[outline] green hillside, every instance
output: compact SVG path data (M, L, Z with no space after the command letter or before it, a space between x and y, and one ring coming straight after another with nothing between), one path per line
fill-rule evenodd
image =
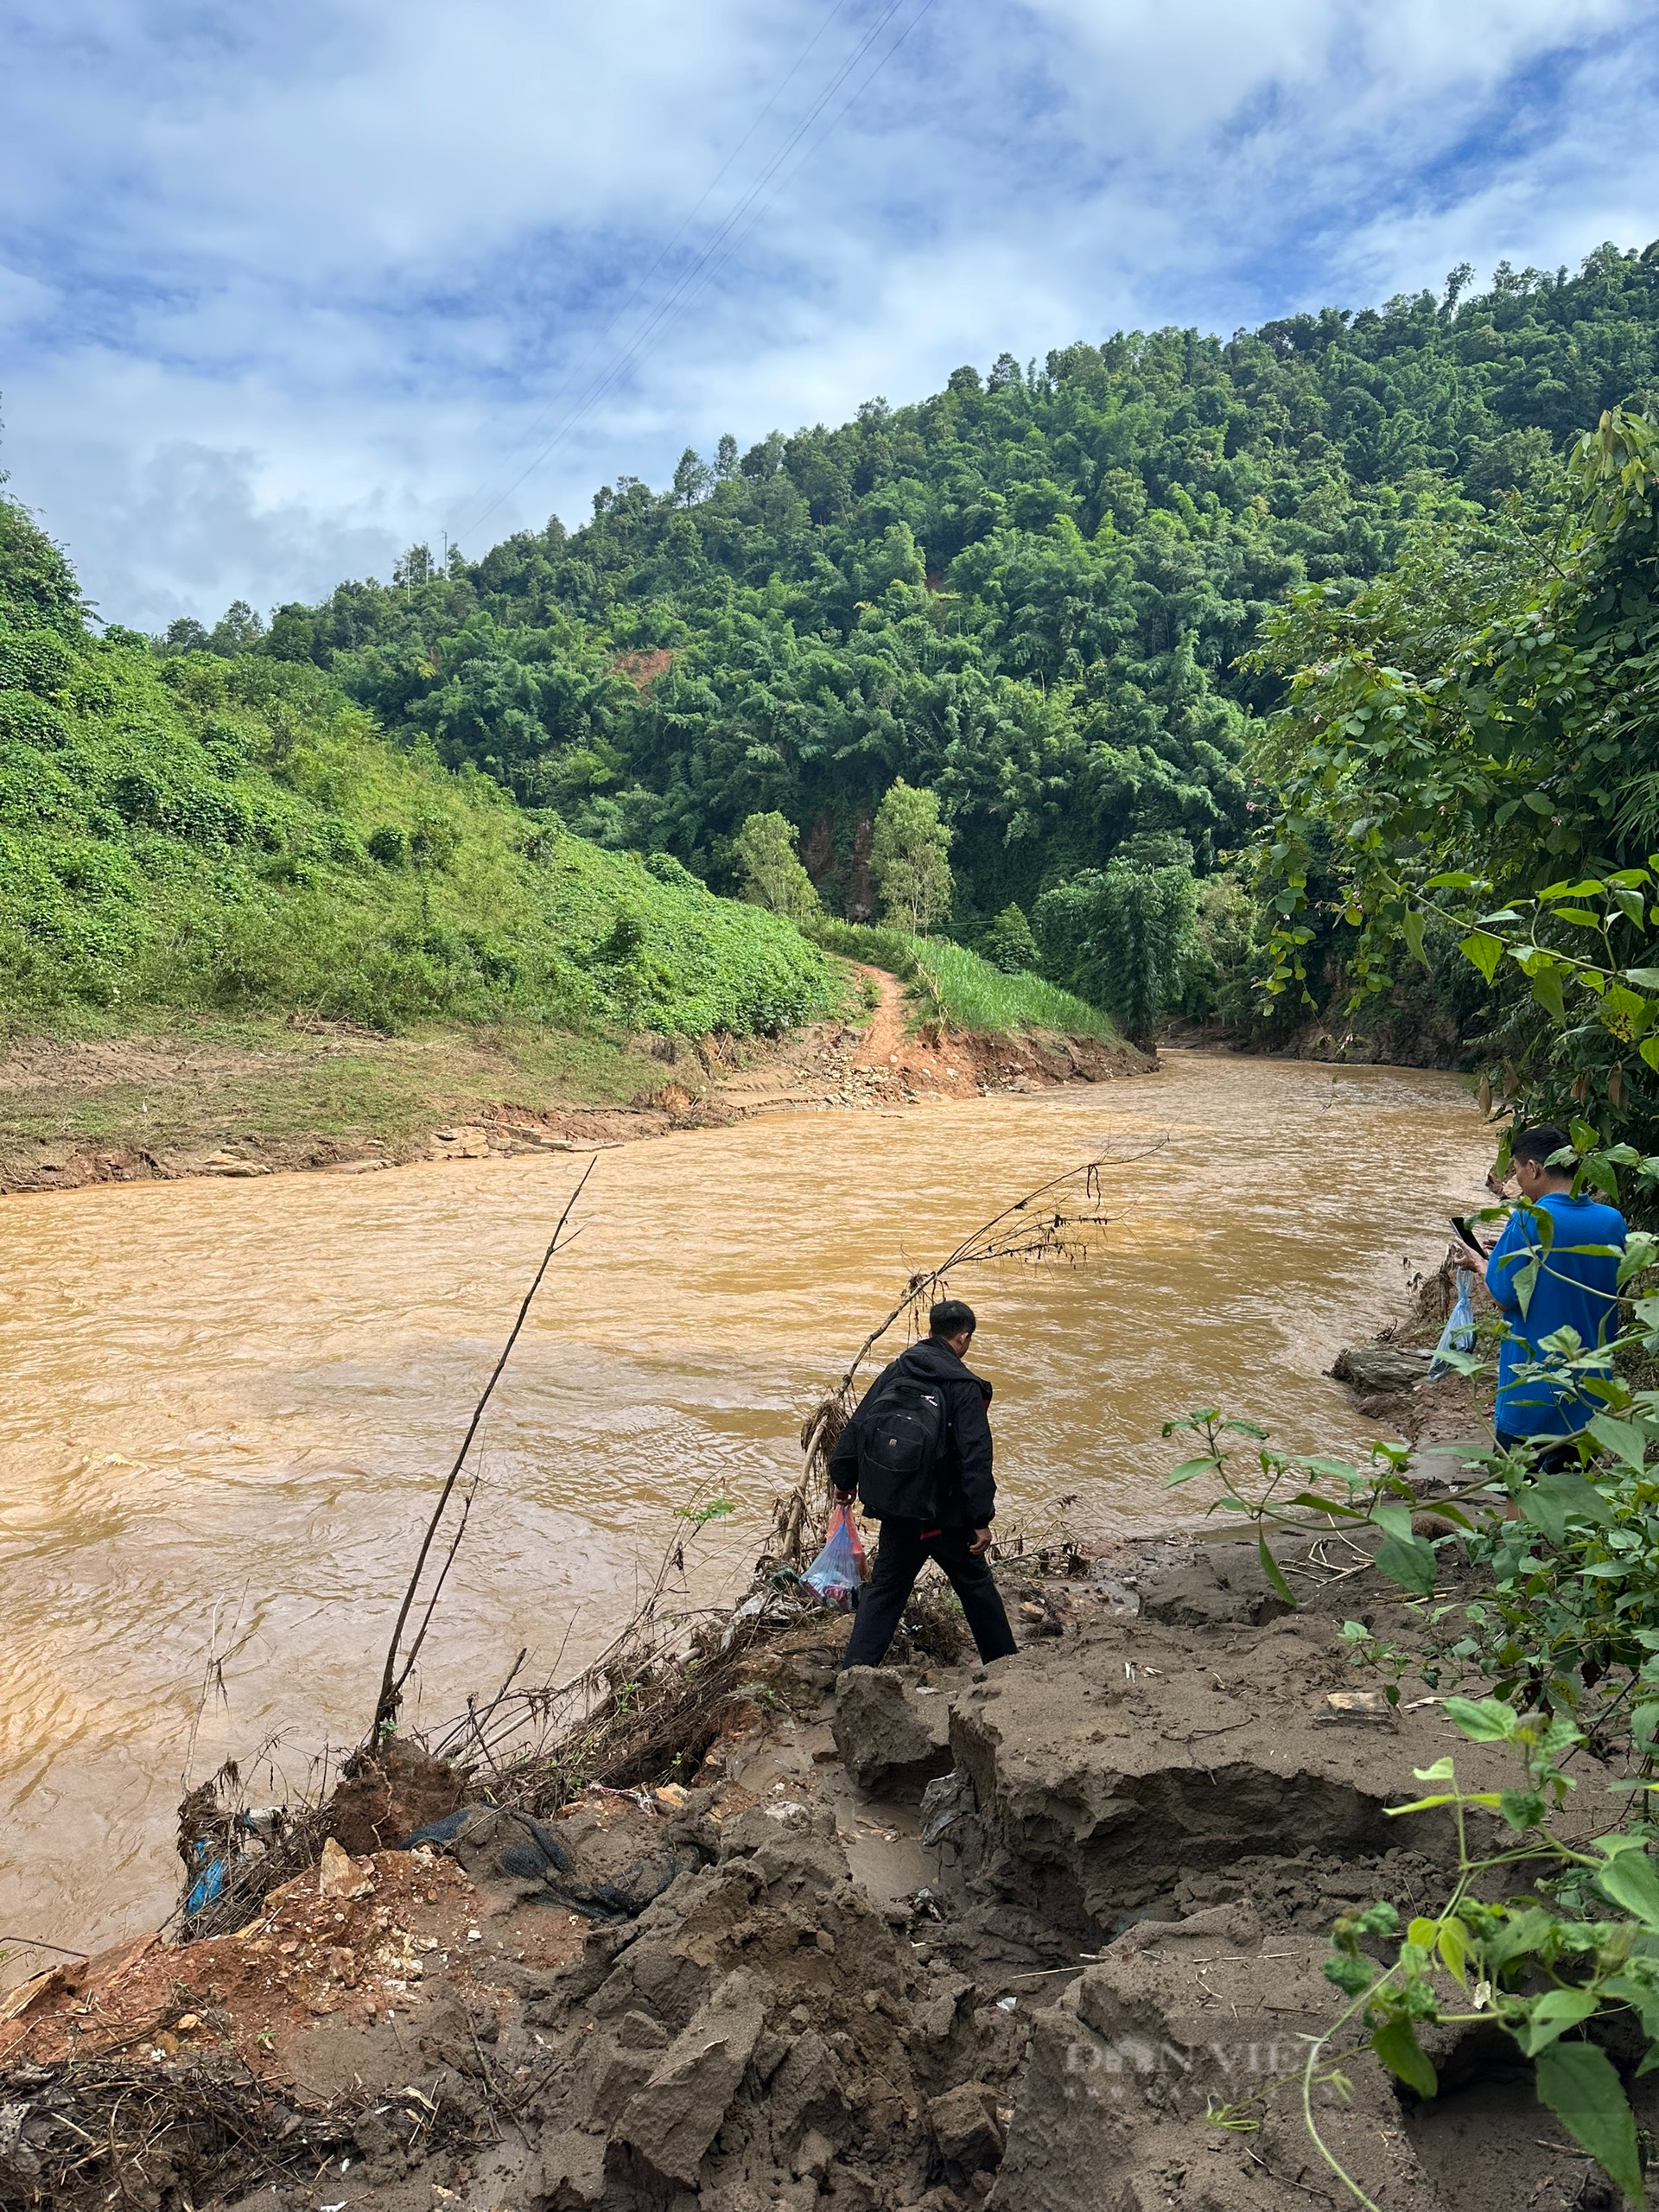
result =
M283 607L262 637L244 613L212 634L219 651L325 670L391 731L427 738L448 766L475 765L529 805L555 807L573 828L615 848L670 852L721 890L732 884L730 840L748 813L779 809L801 830L803 856L832 909L863 919L874 904L864 860L872 811L895 775L938 791L954 833L955 933L972 944L1010 901L1030 915L1040 897L1121 855L1133 867L1188 853L1200 874L1249 832L1250 732L1282 695L1278 674L1244 661L1268 610L1308 582L1343 598L1386 570L1414 529L1496 511L1511 492L1545 493L1565 442L1610 404L1659 386L1659 256L1606 247L1573 275L1501 270L1486 293L1466 297L1467 276L1370 308L1297 315L1224 339L1174 328L1069 346L1025 368L1007 356L912 405L870 401L852 422L685 457L668 489L625 478L600 491L581 529L551 522L437 574L424 548L412 548L393 584L345 583L321 607ZM175 645L211 641L192 624L175 626Z
M391 1032L423 1023L550 1025L572 1031L772 1032L826 1010L838 995L827 962L792 926L755 907L717 898L670 857L640 861L600 849L514 801L487 775L446 770L425 742L393 744L322 670L257 654L158 656L135 633L90 634L67 565L20 508L0 500L0 957L5 1028L126 1027L156 1010L301 1014Z

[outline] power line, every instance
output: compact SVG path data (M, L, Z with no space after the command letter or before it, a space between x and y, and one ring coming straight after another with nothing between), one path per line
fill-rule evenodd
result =
M775 195L766 189L908 0L890 0L890 4L818 97L790 137L737 203L709 243L634 338L512 481L472 518L472 528L479 528L545 460L620 378L664 323L701 288L702 279L715 275L751 233ZM789 173L791 178L827 139L930 10L934 0L922 0L921 6Z
M849 0L835 0L827 15L675 232L601 328L592 338L585 353L571 368L535 420L515 439L512 451L518 452L551 419L559 404L581 373L588 366L610 334L639 300L773 109ZM466 527L477 527L516 486L516 481L455 533L458 538Z

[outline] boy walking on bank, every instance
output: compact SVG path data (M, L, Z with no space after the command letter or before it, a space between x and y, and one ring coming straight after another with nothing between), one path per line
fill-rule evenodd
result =
M1009 1656L1017 1647L988 1560L995 1502L992 1440L987 1411L993 1390L965 1364L976 1324L973 1310L961 1300L946 1300L931 1307L929 1333L881 1372L861 1402L831 1455L829 1474L842 1503L859 1494L866 1515L882 1525L879 1549L870 1581L859 1603L843 1666L876 1666L885 1656L914 1583L929 1557L938 1561L957 1594L982 1661Z
M1600 1408L1569 1373L1548 1374L1560 1362L1543 1349L1544 1340L1562 1328L1572 1328L1586 1351L1599 1348L1614 1333L1619 1258L1626 1240L1626 1222L1618 1208L1587 1196L1574 1196L1570 1140L1554 1126L1524 1130L1513 1142L1510 1156L1515 1183L1527 1205L1516 1208L1494 1249L1482 1261L1465 1247L1457 1248L1458 1264L1483 1277L1508 1326L1500 1351L1496 1414L1497 1442L1505 1449L1529 1442L1537 1450L1539 1471L1553 1471L1578 1459L1573 1441ZM1541 1261L1524 1312L1516 1274L1535 1256ZM1552 1240L1546 1252L1535 1210L1549 1217ZM1611 1357L1598 1370L1611 1372Z

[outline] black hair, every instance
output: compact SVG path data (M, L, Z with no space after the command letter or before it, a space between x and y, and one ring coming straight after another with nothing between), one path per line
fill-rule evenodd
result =
M929 1317L930 1334L936 1338L950 1338L967 1331L971 1335L977 1325L974 1310L961 1300L950 1299L933 1304Z
M1564 1151L1571 1153L1573 1149L1569 1135L1552 1125L1541 1125L1525 1129L1512 1141L1511 1161L1530 1160L1542 1166L1548 1166L1554 1155ZM1557 1163L1554 1172L1572 1173L1572 1165Z

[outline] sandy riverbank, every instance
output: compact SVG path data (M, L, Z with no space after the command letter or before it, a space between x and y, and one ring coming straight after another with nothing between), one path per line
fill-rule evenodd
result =
M868 969L881 995L868 1023L825 1021L774 1039L638 1038L623 1046L550 1033L473 1033L393 1039L329 1024L273 1028L261 1035L207 1028L118 1039L18 1040L0 1054L0 1194L194 1176L246 1178L282 1172L370 1173L423 1160L507 1157L550 1150L588 1150L766 1113L900 1107L924 1100L1096 1082L1149 1070L1155 1063L1128 1046L1057 1035L969 1036L932 1022L911 1029L898 982Z

